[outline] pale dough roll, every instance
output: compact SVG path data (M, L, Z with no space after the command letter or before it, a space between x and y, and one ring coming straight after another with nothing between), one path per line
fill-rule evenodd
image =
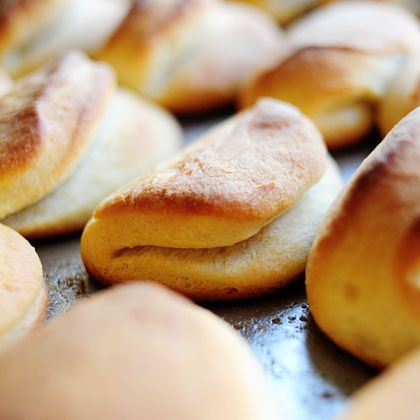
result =
M181 153L158 167L146 176L135 180L109 197L99 205L85 233L85 238L105 235L114 251L122 248L148 245L181 248L208 248L232 245L249 238L291 206L311 186L319 180L325 170L326 152L321 136L312 123L295 108L279 101L261 100L253 109L237 115L218 125Z
M113 78L111 70L105 65L92 62L79 53L71 53L46 67L14 84L11 91L0 99L0 198L0 219L38 201L65 180L83 155L87 146L92 140L113 88Z
M37 203L7 218L2 222L18 231L26 237L35 238L52 236L82 229L98 203L122 185L148 171L160 160L174 153L180 146L182 137L180 127L172 117L164 111L153 105L143 101L137 96L125 90L114 93L97 135L82 161L75 169L73 174L53 192Z
M82 241L82 255L88 271L97 279L111 284L142 279L156 281L198 300L227 299L234 299L265 294L288 284L304 271L307 255L317 231L329 207L341 189L342 184L338 170L334 162L330 159L325 173L319 182L305 193L302 198L282 215L251 238L230 247L207 249L180 249L156 247L139 247L114 249L113 244L107 241L106 237L96 236L87 229ZM111 225L118 231L118 221Z
M97 57L108 62L116 69L120 82L177 113L197 113L224 106L233 102L241 85L261 70L270 66L280 57L284 49L284 40L281 32L272 20L257 9L243 5L228 4L217 0L150 0L135 2L126 18Z
M13 343L20 339L42 322L47 311L47 295L44 283L41 263L35 251L27 241L17 233L7 227L0 225L0 351L3 351Z
M327 145L331 148L343 147L361 140L371 130L376 118L376 110L401 71L407 58L412 54L418 54L420 47L420 27L416 17L395 5L372 1L342 1L320 8L299 21L289 29L288 36L291 52L270 69L260 74L242 90L239 103L243 107L252 105L260 96L271 96L294 104L315 121L325 138ZM406 98L403 111L398 110L399 116L403 114L410 99Z
M384 98L380 104L378 110L378 121L381 131L385 136L393 127L393 126L413 109L420 105L420 52L406 58L403 64L398 76L393 82Z
M145 284L121 287L100 293L76 305L66 314L53 321L46 327L0 356L0 418L14 420L88 420L97 419L108 420L122 419L187 420L272 420L282 418L276 412L262 371L246 344L228 325L211 313L160 287Z
M49 60L70 50L75 49L82 50L89 54L93 54L103 46L121 22L130 8L132 0L61 0L65 5L56 13L47 26L41 26L36 36L31 37L10 52L5 58L5 64L10 72L14 75L21 75L32 71Z
M70 0L4 0L0 5L0 56L2 57L8 52L28 41L35 36L53 20L65 7Z
M412 349L420 346L420 290L418 281L420 262L419 220L420 214L420 106L398 124L364 162L352 178L340 199L335 203L321 228L309 257L306 273L308 298L313 316L322 330L340 346L367 362L379 367L390 364Z

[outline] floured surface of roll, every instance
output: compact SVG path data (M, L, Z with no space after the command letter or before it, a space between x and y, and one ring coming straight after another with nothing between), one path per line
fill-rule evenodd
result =
M356 392L350 401L344 415L340 417L340 420L368 420L372 419L393 420L400 418L406 420L417 420L419 413L418 408L420 381L420 353L417 351L391 367L381 375Z
M263 69L273 64L280 56L284 47L282 34L273 21L257 9L243 5L228 4L216 0L172 1L150 1L136 2L124 21L98 56L102 60L109 62L116 70L120 81L173 111L180 113L198 113L229 104L234 100L240 86L251 77Z
M342 1L323 7L304 18L291 27L288 34L292 52L270 70L261 74L243 90L240 102L242 106L252 105L260 96L270 96L290 102L300 107L302 111L313 119L323 134L329 147L342 147L361 140L372 128L376 115L376 109L402 70L408 56L418 53L420 46L420 27L417 18L395 5L371 1Z
M0 225L0 352L3 351L13 343L21 338L43 321L47 308L47 295L44 283L41 263L35 251L27 241L17 233L7 227Z
M0 357L0 367L2 374L0 378L0 417L12 420L53 420L59 415L61 420L120 419L143 419L204 420L272 420L280 418L275 412L260 368L242 339L226 324L214 315L159 287L150 285L131 285L100 293L74 307L65 315L60 317ZM22 405L22 395L26 401Z
M3 223L17 230L26 237L46 237L82 229L98 203L122 185L152 168L156 162L174 153L181 144L181 131L177 123L169 114L155 106L142 101L138 96L126 91L117 91L113 96L106 112L97 135L82 161L75 169L75 173L52 193L37 203L5 219Z
M419 223L420 217L420 166L420 106L401 121L363 163L338 201L334 205L320 231L309 257L307 268L307 292L311 311L320 328L340 346L369 363L381 367L390 364L420 344L420 290L418 284L420 261Z
M0 218L4 217L38 201L66 178L82 156L88 144L93 140L102 112L106 106L113 87L112 71L105 65L93 63L79 53L70 53L47 67L15 83L11 91L0 99L0 198Z

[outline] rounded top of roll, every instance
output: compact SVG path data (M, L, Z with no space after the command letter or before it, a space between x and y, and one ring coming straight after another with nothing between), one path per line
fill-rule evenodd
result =
M264 420L276 418L264 380L263 374L243 341L225 323L209 312L158 286L139 284L117 288L98 294L86 301L75 305L69 312L0 356L1 377L0 382L0 414L2 418L27 419L52 419L58 416L63 420L78 419L129 419L144 418L181 420L203 418L211 420ZM25 404L18 403L25 394Z
M43 276L41 263L34 249L26 240L13 230L0 224L0 348L3 334L5 334L27 315L43 288Z

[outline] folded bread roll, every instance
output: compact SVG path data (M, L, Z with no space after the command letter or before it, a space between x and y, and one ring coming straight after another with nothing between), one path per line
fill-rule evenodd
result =
M137 90L145 96L178 113L197 113L229 104L234 100L240 86L259 71L275 63L284 48L282 34L273 21L258 10L245 5L229 4L215 0L171 0L136 1L126 18L107 44L98 55L100 59L108 62L116 69L120 82Z
M417 420L419 417L418 403L420 395L420 354L418 351L406 357L377 378L369 383L360 390L356 392L355 396L350 400L349 406L342 417L339 418L342 420L369 420L373 419L390 420L400 419L409 420Z
M0 356L0 367L2 374L0 378L0 417L12 420L52 420L58 417L63 420L117 419L230 420L272 420L280 418L276 414L261 370L245 343L228 325L211 313L159 287L143 284L122 287L99 293L86 301L77 304L66 314L53 321L47 326Z
M327 143L330 148L345 146L360 140L372 128L376 109L405 67L408 57L420 51L420 28L417 18L395 5L369 1L343 1L323 7L302 19L292 26L288 33L292 52L271 69L258 76L244 88L240 102L242 106L250 106L261 96L272 96L293 103L314 120L324 135ZM381 120L384 131L396 122L392 115ZM398 115L402 115L411 99L411 95L404 102L402 110L397 110ZM420 97L412 99L414 107L420 104ZM420 73L415 77L420 80Z
M47 61L72 49L78 49L92 54L102 47L123 19L130 7L132 0L56 0L43 1L13 0L7 2L0 10L0 24L5 19L14 28L17 35L6 42L3 49L4 63L8 70L15 75L20 75L32 71ZM39 7L47 9L44 16L40 14ZM23 32L22 27L26 28L29 23L29 30Z
M398 124L359 168L342 196L334 205L321 229L310 254L307 267L307 290L311 311L320 328L339 345L367 362L379 367L387 365L420 344L420 290L418 286L420 245L419 239L420 201L420 106Z
M108 198L98 206L82 237L82 256L88 271L98 280L109 283L147 279L163 283L196 299L215 299L236 298L266 293L282 286L297 276L304 268L308 250L324 213L342 185L333 163L328 165L322 139L314 126L293 107L276 101L263 100L254 108L219 125L176 158L160 166L152 173L131 183Z
M309 10L318 6L326 2L328 0L239 0L242 2L252 4L262 9L271 15L280 23L286 23L296 18L300 15L303 14Z
M34 203L46 195L68 176L82 156L87 146L93 139L100 119L113 87L113 76L111 70L105 65L94 63L77 53L71 53L39 71L17 82L8 94L0 98L0 137L2 141L0 147L0 219Z
M73 174L53 192L37 203L4 219L3 223L15 229L26 237L35 238L52 236L82 229L98 203L122 185L146 172L161 159L169 156L180 146L182 137L180 127L169 114L155 106L141 100L138 96L118 89L113 95L106 112L103 116L100 128L97 135L82 161L75 169Z
M4 351L10 345L21 338L43 321L47 308L47 295L44 283L41 263L35 251L27 241L17 233L7 227L0 225L0 351Z

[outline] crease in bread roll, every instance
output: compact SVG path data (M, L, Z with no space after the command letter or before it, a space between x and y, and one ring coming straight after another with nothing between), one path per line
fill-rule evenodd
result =
M0 217L2 218L36 202L47 194L68 177L70 173L81 158L86 148L94 137L101 116L109 98L113 87L113 78L111 70L105 65L93 63L78 53L70 53L37 72L15 83L11 91L0 99L0 137L3 141L0 146Z
M420 53L420 26L416 18L397 6L371 1L342 1L323 7L297 22L288 31L291 52L270 69L260 74L242 90L239 102L242 107L251 105L261 96L272 96L295 104L318 125L330 148L343 147L361 140L371 129L375 121L379 118L377 110L398 78L410 56ZM401 116L419 105L418 98L411 103L410 93L399 111L396 103L393 109ZM390 121L381 121L381 128L390 127L398 121L390 114Z
M148 171L160 160L167 157L179 148L182 137L179 125L168 113L151 104L147 103L128 91L117 90L112 97L103 118L96 136L85 156L68 179L44 199L4 219L3 223L18 231L27 238L43 238L82 229L98 203L122 185Z
M273 64L284 50L284 43L281 31L272 20L256 9L245 5L229 4L215 0L175 0L170 2L160 0L156 1L136 1L127 17L97 56L100 59L108 62L116 69L120 82L138 91L145 96L178 113L197 113L229 104L233 101L241 85L259 71Z
M83 233L81 245L82 256L88 272L97 279L106 283L115 283L145 279L163 283L168 286L196 299L231 299L267 293L290 282L304 269L307 254L313 238L327 208L341 187L341 181L335 166L326 155L322 140L314 126L295 108L277 101L263 100L253 109L222 123L177 157L158 167L150 174L133 182L118 191L99 205Z
M418 283L420 263L419 257L420 185L419 161L420 157L420 106L395 126L383 141L363 163L340 198L334 205L321 228L310 254L306 272L308 298L312 314L320 327L334 342L370 364L380 367L388 365L420 344L420 289Z
M77 49L92 55L101 48L124 18L129 9L132 2L131 0L61 0L62 6L54 15L47 26L39 26L38 31L35 35L27 38L6 54L4 61L7 68L15 77L32 71L52 59L70 50Z
M274 17L281 24L287 23L314 8L321 5L327 1L325 0L240 0L242 2L254 5L262 9ZM238 0L232 0L237 2Z
M3 351L26 335L43 321L47 308L47 293L44 283L41 263L35 251L26 240L10 228L0 225L0 351Z
M0 356L0 367L2 374L0 378L0 418L18 420L55 420L58 412L61 420L116 419L134 420L140 417L145 419L202 420L272 420L281 418L275 406L261 368L243 339L227 324L210 312L156 285L144 284L120 287L96 294L91 298L76 304L65 314L55 319L45 328L38 331ZM20 404L23 394L26 404Z
M420 366L420 352L417 350L405 357L379 376L357 391L340 417L340 420L366 420L370 419L393 420L400 418L406 420L416 420L418 417L418 409Z

